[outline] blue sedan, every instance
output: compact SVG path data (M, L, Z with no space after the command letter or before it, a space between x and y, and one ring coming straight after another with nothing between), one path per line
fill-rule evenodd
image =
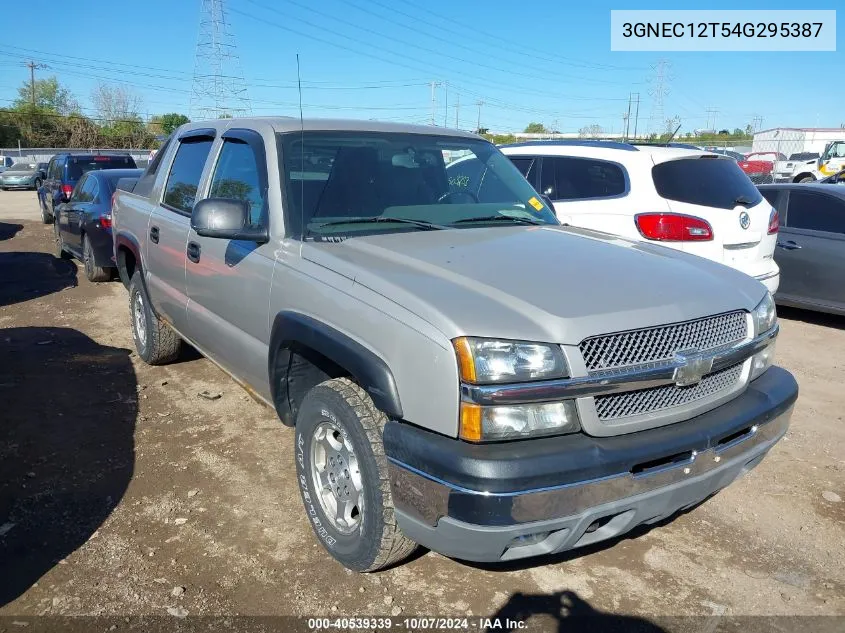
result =
M122 178L138 178L143 172L139 169L111 169L86 172L75 186L68 202L57 206L55 210L54 227L56 256L66 258L76 257L83 263L86 276L90 282L108 281L113 277L115 267L111 229L111 201L118 182Z

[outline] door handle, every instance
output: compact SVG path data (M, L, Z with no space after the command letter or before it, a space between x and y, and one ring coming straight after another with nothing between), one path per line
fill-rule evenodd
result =
M149 234L150 240L154 243L159 243L159 228L156 226L154 226L150 228Z
M199 262L200 258L201 248L199 244L195 242L189 242L187 246L187 255L188 259L195 263Z
M786 250L792 250L801 249L802 246L791 240L784 242L777 242L777 246Z

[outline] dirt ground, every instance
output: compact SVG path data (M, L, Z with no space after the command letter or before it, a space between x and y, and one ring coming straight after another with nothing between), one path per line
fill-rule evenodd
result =
M554 630L560 616L597 612L657 621L671 615L845 615L845 319L783 309L777 361L796 375L802 389L788 435L756 470L696 509L673 520L597 547L508 566L474 566L424 551L405 564L374 575L349 574L321 550L306 520L294 480L293 434L208 361L189 349L175 365L149 368L135 355L128 320L127 293L119 282L90 284L78 264L52 258L52 228L40 224L33 192L0 193L0 616L71 615L289 615L306 616L399 615L490 616L496 613L535 614L536 630ZM213 402L197 396L204 390L223 394Z

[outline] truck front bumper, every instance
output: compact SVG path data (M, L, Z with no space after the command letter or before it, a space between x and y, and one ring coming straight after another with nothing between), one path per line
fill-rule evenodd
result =
M399 526L408 537L430 549L455 558L483 562L504 561L563 551L615 537L641 524L654 523L705 500L757 465L786 431L799 388L791 374L774 366L733 400L696 418L664 427L613 437L592 437L582 434L485 445L470 444L392 420L384 428L384 444L389 463L393 499Z

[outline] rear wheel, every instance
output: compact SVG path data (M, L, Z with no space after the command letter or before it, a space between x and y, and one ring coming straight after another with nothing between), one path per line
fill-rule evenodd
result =
M145 290L140 270L136 270L131 279L129 290L129 301L134 343L138 354L145 362L151 365L159 365L171 362L177 358L181 347L181 338L165 323L154 314L149 304L149 299Z
M42 182L40 178L36 178L33 183L33 188L36 192L41 186Z
M807 176L797 181L800 183L804 183L815 182L815 179L811 176Z
M415 543L402 534L396 522L385 455L381 438L386 416L376 408L370 397L362 388L346 378L329 379L312 388L304 398L296 419L296 464L300 490L308 517L321 544L336 560L349 569L360 572L370 572L395 564L410 555L416 547Z
M93 282L101 282L110 280L111 276L111 268L100 267L95 264L93 251L90 240L87 234L83 236L83 264L87 279Z
M67 252L64 248L63 241L59 227L58 221L53 223L54 229L54 256L61 259L71 259L72 255Z

